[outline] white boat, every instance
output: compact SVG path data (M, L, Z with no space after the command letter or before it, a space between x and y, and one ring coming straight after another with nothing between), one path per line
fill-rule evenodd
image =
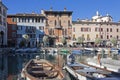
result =
M66 69L75 79L76 80L120 80L120 77L117 75L116 75L112 72L105 69L101 69L99 68L93 67L80 63L72 63L74 64L69 63L63 68Z

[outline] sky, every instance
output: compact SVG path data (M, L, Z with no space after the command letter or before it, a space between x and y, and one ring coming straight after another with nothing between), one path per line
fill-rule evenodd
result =
M8 10L8 14L25 13L30 13L34 12L36 13L40 13L41 9L48 10L49 10L51 6L53 9L54 10L64 10L65 7L68 9L66 10L73 11L72 18L72 20L77 20L77 18L84 19L90 19L94 16L96 15L96 11L99 11L100 15L105 16L107 15L105 14L108 14L112 16L113 17L113 21L116 22L120 20L120 0L2 0L3 4L5 4L7 6Z

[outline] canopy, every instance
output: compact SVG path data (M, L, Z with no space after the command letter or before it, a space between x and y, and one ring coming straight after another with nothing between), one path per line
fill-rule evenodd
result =
M61 54L66 55L69 53L69 50L65 49L63 49L59 52L61 52Z
M80 50L72 50L72 54L78 54L76 55L82 54L82 51Z

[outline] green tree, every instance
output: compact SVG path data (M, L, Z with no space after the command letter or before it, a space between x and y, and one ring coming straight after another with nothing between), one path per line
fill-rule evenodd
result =
M63 45L65 46L67 43L65 36L64 38L63 36L62 41Z
M111 38L110 40L114 47L115 46L117 45L117 39L115 38Z
M24 34L23 37L25 39L26 47L28 47L28 43L30 39L30 37L26 34Z
M48 36L45 35L43 38L44 46L45 46L49 43L49 39Z
M102 41L100 38L96 38L95 40L95 44L99 45Z
M24 47L25 45L25 41L23 39L20 43L20 47Z
M78 43L83 45L84 39L85 41L84 37L78 37L77 41Z

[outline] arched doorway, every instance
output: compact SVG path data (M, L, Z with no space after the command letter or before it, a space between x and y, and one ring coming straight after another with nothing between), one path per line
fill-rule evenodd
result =
M4 36L4 32L2 31L0 31L0 45L2 48L3 44Z

